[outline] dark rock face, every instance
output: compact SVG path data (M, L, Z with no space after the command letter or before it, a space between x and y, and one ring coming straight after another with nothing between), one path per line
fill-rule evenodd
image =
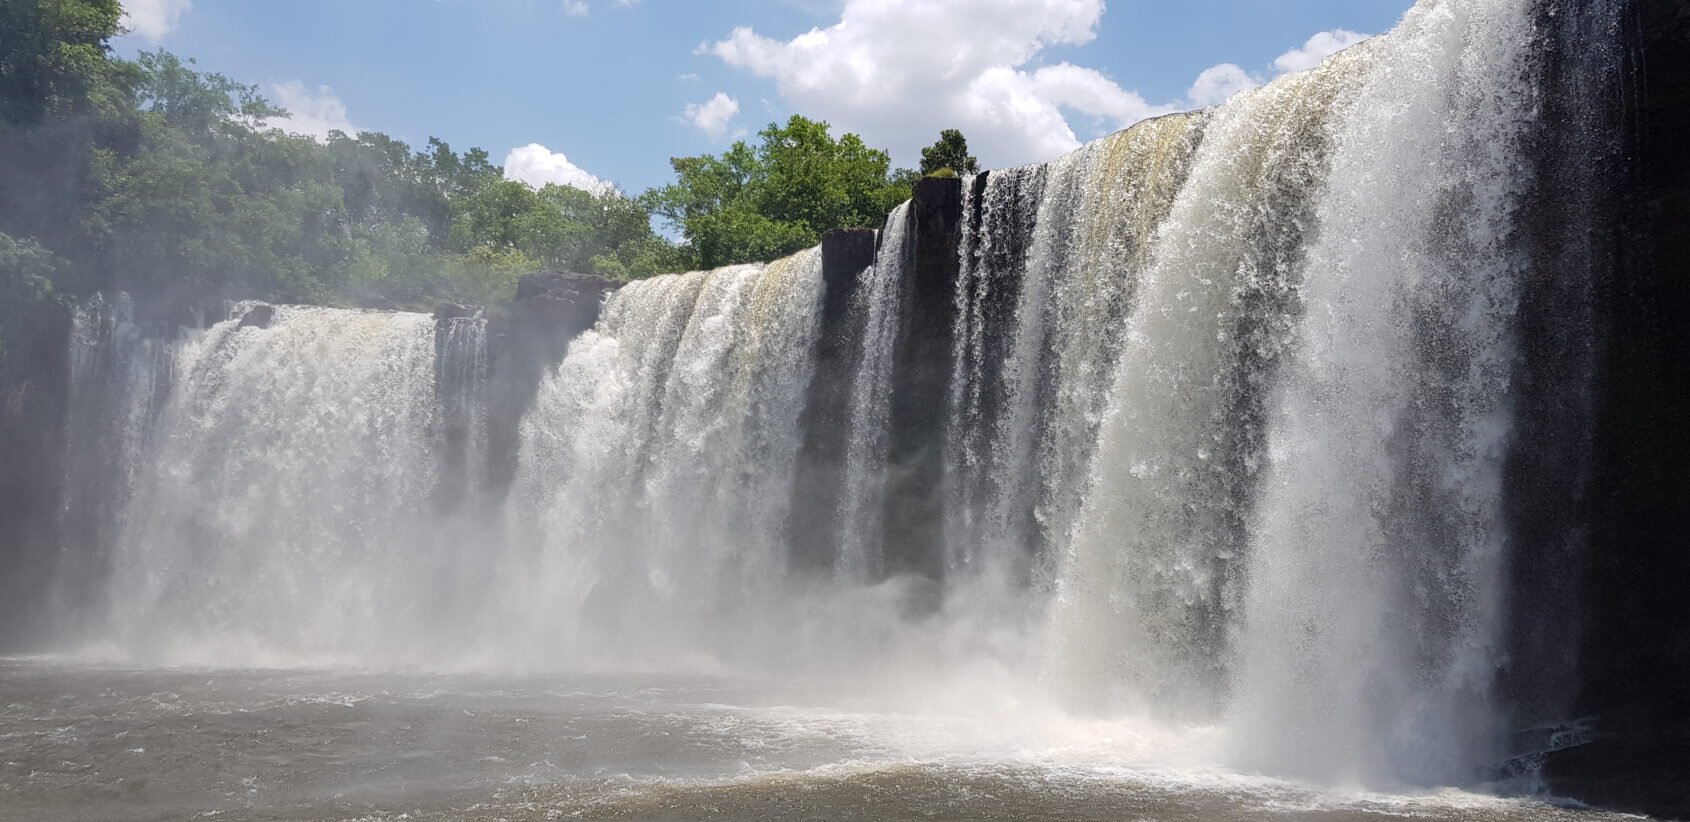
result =
M14 346L0 357L0 472L0 600L0 649L29 650L20 643L43 636L48 616L43 600L53 569L52 559L57 547L57 521L64 471L64 432L70 380L69 345L71 317L60 305L48 305L8 332Z
M889 572L919 574L936 580L943 575L944 448L954 354L955 296L960 267L959 251L962 229L962 179L927 177L915 184L910 213L912 257L902 295L903 302L894 351L885 532L886 554Z
M875 233L873 229L836 229L823 235L821 246L824 292L819 335L815 351L815 370L800 423L803 439L796 469L790 531L794 566L807 569L829 568L837 552L838 514L845 470L850 394L854 372L853 354L863 329L851 327L850 302L861 273L875 262Z
M255 328L266 329L270 327L275 318L275 308L267 304L258 304L247 311L240 321L237 329Z
M490 464L491 497L497 498L508 488L516 473L521 417L532 402L545 373L562 361L571 340L597 322L605 297L621 284L603 277L562 272L544 272L522 276L514 300L498 309L488 322L488 441Z
M1589 545L1578 604L1585 616L1578 658L1577 712L1597 718L1592 742L1549 755L1544 771L1552 790L1598 806L1676 818L1690 818L1690 602L1690 434L1690 171L1683 135L1690 134L1690 0L1633 0L1623 18L1628 60L1618 99L1623 104L1626 156L1609 214L1602 215L1613 257L1612 275L1598 285L1595 426ZM1575 654L1572 638L1563 637L1562 651Z
M471 306L458 304L446 303L438 306L433 315L434 319L438 321L457 319L471 319L481 316L483 309L479 306Z

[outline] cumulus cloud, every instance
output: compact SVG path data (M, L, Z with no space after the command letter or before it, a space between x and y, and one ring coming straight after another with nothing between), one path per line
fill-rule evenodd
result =
M1213 105L1268 80L1231 63L1213 66L1197 78L1186 100L1153 103L1098 70L1067 62L1040 66L1039 55L1056 46L1083 46L1096 38L1105 0L975 0L966 4L947 0L843 0L838 21L784 40L768 37L747 26L734 29L726 38L701 45L698 51L772 81L790 108L825 119L841 129L859 132L872 144L888 146L897 158L906 162L944 128L960 128L969 136L971 148L989 165L999 166L1051 159L1080 145L1075 122L1101 129L1120 128L1146 118L1183 109ZM1306 60L1316 60L1364 36L1340 30L1321 34L1274 63L1281 74Z
M861 134L872 143L889 146L899 158L910 158L944 128L957 127L969 135L971 147L989 164L1000 165L1048 159L1080 145L1066 112L1092 116L1115 128L1174 108L1150 104L1096 70L1067 63L1032 68L1033 59L1049 47L1085 44L1093 40L1104 9L1103 0L981 0L966 4L936 0L845 0L838 22L782 41L743 27L699 50L734 66L774 80L782 97L794 108Z
M269 120L268 125L296 134L326 141L331 131L340 131L350 135L358 133L358 129L350 122L346 105L329 86L321 85L313 89L296 80L277 84L272 87L277 104L289 112L289 117Z
M180 19L191 7L191 0L124 0L122 24L136 35L154 42L160 41L178 26Z
M1237 65L1228 63L1214 66L1201 73L1188 92L1188 101L1192 107L1206 107L1220 104L1239 93L1259 86L1278 76L1314 68L1331 55L1368 39L1373 36L1342 29L1316 33L1300 47L1286 52L1275 59L1271 76L1253 75Z
M738 113L740 109L738 101L722 92L717 92L711 99L702 103L688 104L682 115L683 119L714 139L719 138L726 133L732 120Z
M1288 73L1306 70L1314 67L1331 55L1368 39L1373 36L1343 29L1337 29L1316 33L1302 47L1290 50L1276 58L1273 65L1279 73Z
M1261 84L1260 80L1252 76L1239 66L1229 63L1214 66L1202 72L1194 82L1188 93L1188 98L1194 107L1208 107L1222 103L1239 93L1256 87Z
M503 164L505 179L523 182L535 188L541 188L548 184L564 185L598 193L607 193L615 187L573 163L561 152L556 152L541 144L532 143L525 146L514 148L508 153Z

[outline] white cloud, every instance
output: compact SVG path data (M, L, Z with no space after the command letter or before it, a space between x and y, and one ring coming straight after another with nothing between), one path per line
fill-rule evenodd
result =
M1268 80L1229 62L1208 69L1196 79L1185 100L1153 103L1098 70L1067 62L1043 65L1040 56L1053 47L1082 46L1094 40L1106 5L1101 0L841 0L837 21L784 40L769 38L748 27L735 28L725 39L701 45L698 51L772 81L789 108L829 121L839 130L859 132L870 144L889 147L897 160L908 162L944 128L960 128L969 138L971 149L988 165L999 166L1047 160L1078 147L1077 122L1092 134L1176 110L1213 105ZM1337 29L1319 34L1275 62L1277 73L1292 71L1366 37Z
M1234 64L1227 63L1214 66L1202 72L1194 82L1188 93L1189 102L1196 107L1207 107L1221 104L1236 94L1259 86L1261 81L1251 76L1242 68Z
M1188 93L1188 101L1192 107L1206 107L1220 104L1239 93L1259 86L1278 76L1314 68L1331 55L1368 39L1373 36L1342 29L1316 33L1300 47L1286 52L1274 60L1272 76L1253 75L1236 65L1228 63L1214 66L1201 73Z
M701 78L698 74L689 72L678 75L677 79L683 82L699 82Z
M1285 73L1301 71L1312 68L1329 56L1368 39L1373 36L1343 29L1336 29L1315 34L1300 48L1290 50L1276 58L1273 65L1278 72Z
M604 193L614 190L614 186L586 171L569 160L564 153L553 151L541 144L533 143L512 149L506 156L503 166L505 179L520 181L539 189L550 183L573 187L598 193Z
M340 131L352 136L360 130L350 122L346 106L329 85L321 85L312 90L297 80L274 85L275 102L289 112L289 117L269 120L269 125L297 135L307 136L326 141L331 131Z
M688 104L681 116L685 121L698 128L713 139L718 139L726 133L732 120L738 113L740 109L738 101L722 92L717 92L711 99L703 103Z
M1150 104L1096 70L1065 63L1035 69L1029 65L1047 47L1083 44L1093 41L1104 7L1103 0L978 0L966 4L941 0L845 0L837 22L782 42L743 27L699 49L731 65L774 80L781 95L791 107L863 135L871 144L889 146L898 159L909 161L944 128L960 128L969 136L972 149L988 164L1001 165L1048 159L1080 145L1064 109L1099 118L1113 128L1173 109Z
M180 19L191 7L191 0L124 0L122 24L136 35L154 42L160 41L178 26Z

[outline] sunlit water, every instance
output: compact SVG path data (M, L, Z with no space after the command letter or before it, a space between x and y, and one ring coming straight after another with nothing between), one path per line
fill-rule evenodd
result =
M960 699L956 707L864 695L855 682L762 681L704 676L586 675L511 678L455 674L372 674L294 670L127 669L53 659L0 660L0 817L10 820L697 819L1334 819L1542 820L1620 818L1546 804L1452 791L1410 795L1314 790L1293 783L1212 769L1200 763L1216 732L1205 728L1167 729L1125 721L1080 721L1033 709L994 712Z

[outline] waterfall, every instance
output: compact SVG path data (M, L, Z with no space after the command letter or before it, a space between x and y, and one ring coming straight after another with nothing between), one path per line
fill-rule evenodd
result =
M1250 526L1249 586L1243 604L1237 711L1254 755L1323 778L1375 779L1384 774L1429 785L1460 780L1495 754L1488 689L1499 667L1502 554L1506 545L1501 472L1512 429L1511 376L1519 356L1514 334L1523 261L1510 236L1529 177L1518 159L1538 106L1529 94L1495 94L1495 88L1532 88L1533 12L1528 2L1423 3L1387 38L1365 53L1365 71L1349 114L1333 130L1336 145L1300 292L1305 309L1273 397L1261 491Z
M1109 136L1051 164L988 173L978 204L969 203L958 298L952 422L948 432L948 458L955 496L949 529L953 566L1024 580L1037 557L1052 554L1063 541L1085 486L1085 472L1124 331L1124 322L1156 227L1166 215L1202 132L1203 116L1174 115Z
M880 540L888 449L888 430L892 385L893 349L901 300L898 285L903 281L911 249L908 243L909 202L893 209L879 238L875 262L863 272L851 303L851 326L861 329L850 393L844 489L839 521L849 525L842 529L837 571L847 579L870 580L880 577L884 566Z
M1220 698L1227 633L1243 544L1242 520L1248 501L1248 478L1259 462L1259 391L1281 347L1295 304L1296 274L1310 206L1321 190L1327 121L1342 111L1363 49L1340 55L1317 71L1290 77L1240 97L1212 114L1183 185L1159 228L1141 274L1099 431L1091 491L1059 563L1054 680L1071 698L1096 710L1209 712Z
M927 181L881 227L871 265L842 272L820 248L772 261L636 280L611 293L592 328L530 363L536 381L498 370L500 335L475 318L278 305L264 323L244 304L224 323L165 342L139 334L121 304L89 303L75 317L63 601L70 610L105 590L111 641L141 659L239 664L326 660L372 665L802 672L817 657L850 676L880 666L912 681L944 673L1054 712L1199 730L1231 767L1321 781L1378 785L1475 783L1504 757L1511 718L1562 719L1575 668L1527 617L1554 613L1556 630L1575 631L1579 617L1557 612L1576 580L1525 603L1517 585L1583 567L1579 503L1589 491L1595 363L1595 202L1543 203L1596 184L1591 169L1560 179L1533 147L1545 141L1592 152L1602 130L1582 121L1569 137L1544 102L1558 89L1545 49L1570 50L1546 22L1567 9L1528 0L1422 0L1394 31L1208 110L1149 120L1044 164ZM488 412L489 381L504 378L511 398L503 429ZM1520 457L1548 443L1567 443L1562 459ZM1536 481L1532 466L1563 466L1576 476ZM1536 670L1558 680L1537 692L1522 684ZM1519 528L1534 510L1555 527Z
M487 488L488 450L488 354L485 321L477 317L437 318L435 329L435 382L439 405L441 443L439 468L441 479L437 495L437 505L449 509L472 501Z
M134 321L134 305L129 295L119 293L110 300L98 294L71 312L68 414L65 424L67 455L60 523L60 549L52 609L72 634L81 633L97 616L82 610L106 578L113 551L124 528L132 488L145 471L143 461L157 414L170 388L172 348L170 341L146 335Z
M600 323L573 343L563 363L543 384L535 407L525 420L513 515L529 538L511 546L505 565L520 613L508 614L509 623L528 628L516 641L569 659L604 652L694 653L721 645L722 636L757 630L756 606L769 602L786 567L786 509L799 441L798 424L816 336L821 292L820 253L812 249L773 263L658 277L629 284L610 297Z
M423 639L418 628L447 618L433 597L457 586L456 547L436 539L428 504L438 477L435 322L427 316L280 305L266 328L233 318L179 344L174 367L178 382L161 412L153 442L136 480L131 513L115 557L111 588L114 622L134 646L165 657L208 658L386 656Z

